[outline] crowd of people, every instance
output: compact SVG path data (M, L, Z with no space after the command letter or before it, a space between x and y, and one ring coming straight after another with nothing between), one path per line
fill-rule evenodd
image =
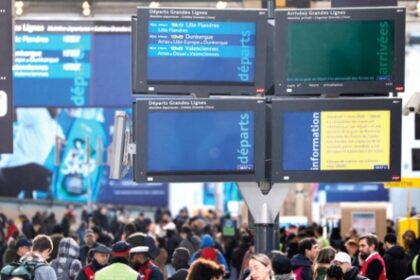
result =
M233 236L223 235L222 226L225 219L230 217L219 217L215 212L209 211L207 215L198 214L191 217L185 207L174 218L168 210L158 209L152 220L141 213L134 219L129 219L123 209L110 212L105 208L98 207L91 214L84 209L80 218L76 217L74 209L70 206L59 222L53 213L37 213L30 219L22 213L17 222L0 213L0 250L1 280L11 279L60 280L83 280L87 279L135 280L139 279L150 280L216 280L220 279L261 280L310 280L356 280L360 279L381 280L389 280L420 279L420 239L413 231L408 230L404 233L402 246L398 245L393 223L390 220L384 240L379 240L375 234L358 235L356 230L350 228L344 237L339 236L339 228L330 229L328 239L324 228L316 224L304 227L292 227L280 230L278 249L264 254L255 252L253 231L248 229L245 225L238 226Z

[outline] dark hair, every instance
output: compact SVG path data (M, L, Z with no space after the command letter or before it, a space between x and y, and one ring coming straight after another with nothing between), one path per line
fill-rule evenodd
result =
M188 250L186 248L182 247L179 247L175 249L172 256L172 263L175 269L177 270L181 268L188 268L189 258L190 260L190 254Z
M384 242L387 242L394 245L397 243L397 239L396 235L392 233L389 233L385 235Z
M209 280L214 277L219 277L224 275L224 271L223 268L214 262L200 258L193 262L189 270L188 269L188 274L186 280Z
M317 241L313 238L305 238L301 240L298 245L298 253L304 255L306 250L311 250L313 245L317 244Z
M132 234L136 232L136 227L133 223L129 223L125 225L123 231L125 234L126 238Z
M41 234L43 235L39 235L34 238L33 243L32 250L36 252L42 252L46 250L52 251L53 247L53 244L51 239L49 236L45 235Z
M327 269L326 274L327 272L327 279L332 278L334 278L338 280L343 279L344 274L342 270L339 266L336 265L332 265Z
M378 240L376 236L376 235L372 234L368 234L361 236L359 239L359 244L362 239L366 240L366 243L370 246L374 245L376 250L378 247Z

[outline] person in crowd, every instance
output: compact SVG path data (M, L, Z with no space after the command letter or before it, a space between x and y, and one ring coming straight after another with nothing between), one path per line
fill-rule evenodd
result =
M19 230L15 223L13 219L8 219L7 222L7 226L5 238L4 238L6 242L10 240L16 233L16 231L19 235Z
M329 240L325 237L323 233L324 233L324 228L321 226L319 225L315 227L314 233L320 248L320 249L325 248L330 246Z
M344 280L359 280L368 279L364 277L359 275L359 269L351 264L351 256L346 253L342 252L338 252L335 256L333 262L333 264L340 267L344 274L343 276Z
M165 262L165 269L168 276L171 276L175 271L173 265L172 267L171 259L173 254L175 250L179 245L181 241L181 239L177 233L175 224L172 222L168 222L162 228L166 234L162 239L163 246L164 246L167 252L167 258Z
M212 261L207 260L203 259L200 258L193 262L191 266L188 271L187 280L222 280L224 275L224 272L223 267Z
M352 266L359 267L358 254L359 256L358 246L359 248L358 243L357 241L353 239L350 239L346 241L345 246L347 252L351 257L352 262Z
M404 280L408 272L408 267L410 262L409 257L404 251L404 250L401 246L397 245L397 236L393 233L388 233L384 239L384 247L385 253L383 257L385 263L386 273L388 279L399 280Z
M21 214L19 217L20 223L21 221L21 226L23 234L29 239L33 239L35 236L35 231L31 222L25 214Z
M3 265L6 265L10 263L19 261L21 257L23 257L26 253L30 252L32 246L32 242L23 236L15 241L11 241L8 248L6 250L4 254L3 263Z
M86 260L89 250L95 248L97 245L96 240L96 236L92 230L90 229L89 229L85 231L84 239L84 243L85 243L80 249L80 251L79 258L83 265L84 264L86 263Z
M200 247L200 238L193 233L191 227L187 225L185 225L181 228L180 235L180 236L182 240L179 245L179 247L183 247L189 250L190 255L193 255Z
M274 272L275 280L294 280L294 278L292 274L292 270L291 263L290 259L286 256L280 253L274 253L271 259L273 272Z
M416 239L416 235L414 231L412 230L406 230L403 234L402 239L403 237L404 247L407 253L411 259L415 257L414 256L420 252L420 238Z
M171 262L175 270L175 272L172 276L167 279L171 280L185 280L187 276L188 272L190 255L188 250L187 249L182 247L177 247L179 248L176 248L172 256Z
M138 246L130 249L130 262L131 266L135 271L140 272L144 280L163 280L164 278L162 273L159 269L153 262L150 257L149 252L149 246Z
M226 260L221 252L215 248L215 244L214 240L209 234L205 234L202 238L200 244L200 249L191 256L190 264L199 258L202 258L213 261L223 266L226 273L228 273L228 265Z
M359 242L359 261L361 265L360 275L365 276L371 280L387 280L385 265L384 261L377 251L378 245L378 240L376 236L372 234L367 234L360 237Z
M263 254L255 254L250 257L249 265L250 273L246 280L274 280L274 272L272 268L272 264L271 261L267 255Z
M119 241L112 245L112 264L98 271L95 275L95 280L142 280L141 275L133 269L128 265L129 261L129 251L131 247L129 243L123 241Z
M335 265L331 265L326 271L326 275L324 279L329 280L343 280L344 278L343 279L344 274L342 270L339 266Z
M313 280L312 264L319 252L319 246L316 240L312 238L304 238L299 242L298 249L298 254L291 259L292 269L298 280Z
M324 280L327 274L327 270L330 266L335 256L336 252L332 247L327 247L320 250L314 261L313 268L314 275L314 279L319 280Z
M74 239L70 238L63 238L59 244L58 253L58 257L51 262L51 266L55 271L58 279L68 279L75 280L82 269L82 265L79 259L78 261L79 251L79 246Z
M298 236L294 233L290 233L287 237L286 252L289 259L292 259L297 253L298 255L298 248L299 240Z
M34 280L56 280L57 278L56 274L53 268L49 266L47 261L51 252L53 248L53 244L51 238L46 235L39 235L34 238L32 245L32 250L23 256L20 261L26 265L34 267L34 265L38 266L39 263L45 264L35 269Z
M231 262L231 267L233 271L234 269L237 275L240 272L243 259L245 254L248 250L252 243L252 237L246 232L245 232L240 235L239 246L234 249L232 253Z
M89 264L80 271L78 275L77 280L89 280L94 279L96 273L103 268L104 268L109 265L109 260L111 253L111 249L104 245L100 244L95 247L96 248L91 249L91 251L93 255L92 260L89 260Z
M53 243L53 250L50 255L50 259L54 259L57 258L58 254L59 245L60 241L64 238L64 235L60 233L55 233L50 236Z

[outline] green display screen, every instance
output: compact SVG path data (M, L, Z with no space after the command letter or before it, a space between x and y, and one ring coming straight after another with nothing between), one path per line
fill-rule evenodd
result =
M314 22L292 22L288 23L287 54L287 82L293 83L306 82L363 81L392 81L393 77L394 39L394 22L390 20L365 20L363 21L342 21Z

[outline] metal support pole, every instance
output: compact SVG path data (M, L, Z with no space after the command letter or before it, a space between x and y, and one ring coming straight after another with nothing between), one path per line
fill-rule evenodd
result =
M274 221L282 205L291 185L289 184L274 184L270 186L270 182L260 182L260 184L253 182L240 182L238 185L242 195L255 221L256 230L255 243L256 248L255 249L257 253L267 253L272 250L277 248L275 241L275 233L278 229L274 228Z

